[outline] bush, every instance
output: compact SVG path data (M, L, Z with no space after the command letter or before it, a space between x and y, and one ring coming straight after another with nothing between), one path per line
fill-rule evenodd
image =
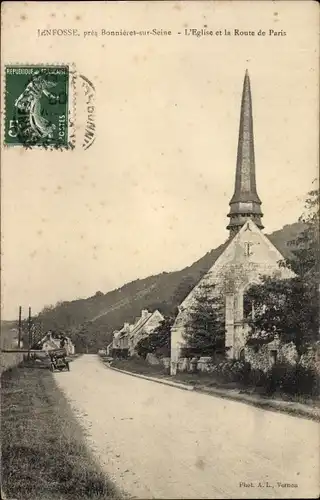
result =
M247 381L248 385L255 386L253 387L265 388L269 393L269 387L270 383L269 382L269 378L268 374L259 369L251 369L248 375Z
M287 363L277 363L269 370L266 373L259 369L252 369L249 363L236 360L227 360L213 367L212 372L215 378L222 382L226 383L237 382L249 386L262 389L262 391L269 395L278 392L289 395L304 395L315 396L319 395L319 386L317 374L313 368L307 367L300 364L295 365L291 365Z
M237 382L246 383L250 372L250 365L249 363L237 360L228 360L214 366L212 372L216 377L222 381L227 382Z
M111 355L113 358L120 359L127 359L128 357L128 349L112 349L112 351Z
M139 356L145 358L150 353L160 357L166 357L170 356L171 328L174 322L174 318L172 317L166 316L159 324L155 329L155 330L145 337L140 340L136 345L135 350Z
M281 364L275 364L269 372L269 391L272 393L278 391L290 395L318 395L319 393L318 378L316 373L312 368L303 366L301 364L293 365L283 363Z

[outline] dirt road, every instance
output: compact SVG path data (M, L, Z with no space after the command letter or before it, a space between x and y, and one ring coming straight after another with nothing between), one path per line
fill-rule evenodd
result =
M166 386L107 369L95 355L85 355L72 362L70 373L65 372L54 374L55 380L66 396L86 432L89 446L98 458L102 467L118 486L138 498L316 498L318 493L318 464L319 426L315 422L259 409L240 403Z

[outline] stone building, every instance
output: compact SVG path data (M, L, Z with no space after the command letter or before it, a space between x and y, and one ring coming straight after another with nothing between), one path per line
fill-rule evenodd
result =
M164 319L163 315L157 310L150 312L146 309L141 311L141 317L137 319L129 335L129 355L134 355L136 347L139 341L151 334L160 324Z
M131 356L135 354L135 350L138 343L141 339L146 337L156 329L164 318L161 313L157 310L153 312L149 312L147 309L141 310L141 316L136 318L133 324L125 323L121 330L114 331L112 343L106 348L109 355L114 350L127 351L127 355Z
M42 351L48 351L61 348L61 342L63 339L63 347L65 348L68 355L72 355L75 354L75 347L72 341L69 337L63 335L56 336L50 331L36 344L36 348L41 348Z
M292 277L293 273L287 269L279 266L279 261L283 260L283 256L279 251L263 233L261 202L257 192L256 184L254 142L251 92L249 75L247 70L244 79L242 96L234 193L229 204L230 208L228 215L229 221L227 228L229 232L229 239L221 248L221 253L217 258L211 268L189 294L179 307L179 312L171 331L171 374L175 375L179 363L181 348L185 345L183 336L185 332L190 310L202 285L212 286L213 293L223 297L225 314L226 332L226 345L229 358L241 359L245 357L245 342L248 326L244 320L243 304L244 294L247 288L254 283L258 283L262 275L275 276L284 279Z
M128 350L129 346L129 341L128 343L129 335L130 333L133 328L133 326L128 323L124 323L123 327L118 331L113 332L113 336L112 349L127 350Z

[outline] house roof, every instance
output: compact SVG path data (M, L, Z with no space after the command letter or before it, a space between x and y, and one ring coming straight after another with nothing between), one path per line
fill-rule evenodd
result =
M50 333L46 333L46 335L41 339L37 342L37 345L42 345L44 342L49 341L50 341L51 337L51 335ZM64 336L68 343L72 344L72 341L70 337L66 336ZM54 343L55 343L54 341L60 342L61 339L60 338L56 338L52 337Z
M131 338L134 336L144 327L145 327L151 318L153 318L156 314L161 316L162 317L161 313L157 310L153 312L147 312L149 313L144 316L137 317L135 322L131 325L125 324L122 328L121 330L113 332L113 338L115 339L119 339L124 337L128 334ZM130 325L132 329L130 331Z
M46 340L42 343L42 347L44 344L48 344L48 348L49 347L53 349L56 349L57 348L57 344L54 341L50 340Z
M147 317L141 318L141 316L135 324L134 327L130 333L130 336L134 336L149 320L151 317L153 313L149 313Z
M128 332L126 331L120 331L120 335L117 337L120 339L126 336L127 334L128 336Z
M152 318L157 314L161 316L162 317L161 313L157 310L152 313L148 313L148 316L143 318L139 318L139 320L135 325L133 329L130 333L131 338L144 328L151 319Z

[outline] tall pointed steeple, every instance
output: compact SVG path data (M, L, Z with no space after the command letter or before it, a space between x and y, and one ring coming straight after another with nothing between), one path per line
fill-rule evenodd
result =
M263 215L261 211L261 201L257 193L256 187L255 168L254 141L253 129L252 106L250 83L250 78L247 69L244 79L241 108L236 171L235 186L235 190L230 202L230 211L228 215L230 219L228 227L231 236L235 235L248 219L252 219L259 228L264 229L260 219Z

